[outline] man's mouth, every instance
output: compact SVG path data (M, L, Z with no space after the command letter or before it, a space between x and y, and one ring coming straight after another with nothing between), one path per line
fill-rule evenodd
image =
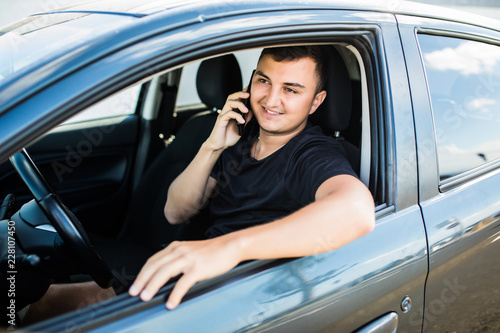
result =
M283 114L283 113L275 111L270 110L266 108L264 108L265 113L269 114L270 115L279 115Z

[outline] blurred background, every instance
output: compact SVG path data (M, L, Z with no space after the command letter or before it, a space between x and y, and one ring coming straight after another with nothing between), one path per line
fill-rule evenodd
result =
M54 9L58 8L71 6L71 5L89 2L89 0L0 0L0 27L19 20L26 16L36 13L54 10Z
M417 2L453 8L471 13L487 16L500 20L500 0L414 0L412 1Z
M0 27L16 21L31 14L40 12L49 11L59 8L87 2L90 0L0 0ZM479 14L495 18L500 20L500 0L416 0L415 2L425 3L463 10L467 12ZM397 5L398 0L390 0L391 5Z

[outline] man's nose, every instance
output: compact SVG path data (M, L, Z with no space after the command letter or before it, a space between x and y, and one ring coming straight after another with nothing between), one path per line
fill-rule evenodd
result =
M280 90L277 88L273 87L270 89L269 90L267 95L266 106L270 108L277 107L280 105L281 101Z

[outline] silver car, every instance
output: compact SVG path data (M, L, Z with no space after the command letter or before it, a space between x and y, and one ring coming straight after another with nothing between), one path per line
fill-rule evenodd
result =
M0 30L0 197L4 199L0 211L2 315L2 326L28 331L158 332L499 332L500 324L500 24L493 20L429 6L396 1L167 1L100 1L32 16ZM263 47L294 44L322 44L330 49L328 100L320 116L310 119L343 144L352 165L375 199L377 222L373 232L337 250L302 258L247 262L216 278L196 284L176 310L168 311L163 305L174 283L167 283L153 300L144 303L127 295L127 287L146 258L175 239L200 239L207 222L206 211L185 227L169 226L162 213L168 185L190 161L208 134L227 95L244 87ZM78 310L30 325L23 321L26 310L44 294L50 284L91 280L103 287L114 285L119 296L100 302L99 295ZM324 245L318 240L318 254Z

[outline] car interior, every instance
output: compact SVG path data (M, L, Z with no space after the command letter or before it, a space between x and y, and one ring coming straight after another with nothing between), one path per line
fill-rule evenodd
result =
M141 82L134 114L63 124L35 142L26 149L48 184L80 222L94 247L112 272L115 291L124 293L133 280L124 277L136 275L148 257L174 240L202 239L210 221L207 209L185 224L174 226L165 221L163 210L169 185L190 162L211 131L218 114L217 110L222 108L228 95L245 87L241 66L235 54L230 53L200 60L194 82L199 99L188 105L177 105L184 68L180 67ZM363 65L364 59L356 47L345 43L337 43L328 46L329 70L327 86L327 99L309 121L320 126L326 134L335 138L341 143L352 166L380 204L382 196L378 187L376 142L372 127L374 117L370 112L367 77ZM53 249L55 243L43 244L36 232L26 241L34 244L21 244L23 255L38 255L43 264L27 262L25 277L32 293L24 298L27 305L45 293L48 283L63 283L89 280L86 270L70 269L60 263L69 259L59 258L52 263L50 257L54 251L46 251L45 247ZM0 217L0 221L29 204L32 196L9 162L0 165L0 196L4 198L11 194L10 212ZM21 219L30 224L26 213ZM84 139L92 145L82 145Z

